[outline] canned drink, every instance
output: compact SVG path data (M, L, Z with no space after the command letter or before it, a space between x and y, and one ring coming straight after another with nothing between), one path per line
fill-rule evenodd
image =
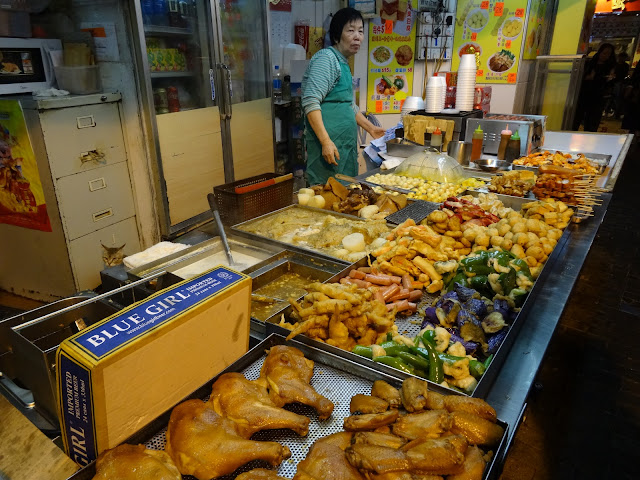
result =
M169 112L180 112L180 105L177 87L171 86L166 88L167 94L168 106Z
M164 88L157 88L153 90L154 105L157 114L164 113L169 113L169 107L167 90Z

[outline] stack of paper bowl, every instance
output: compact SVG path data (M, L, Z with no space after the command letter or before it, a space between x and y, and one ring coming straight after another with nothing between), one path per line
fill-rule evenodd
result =
M474 54L462 54L458 72L458 76L456 94L456 109L463 111L471 111L473 108L474 93L476 77L476 58Z
M425 107L425 111L428 113L439 113L444 108L444 104L446 92L446 85L440 80L444 80L444 78L434 76L429 79L426 90Z
M414 111L419 110L423 110L425 107L425 103L422 97L416 96L411 96L406 98L402 105L401 116L402 117L408 113Z

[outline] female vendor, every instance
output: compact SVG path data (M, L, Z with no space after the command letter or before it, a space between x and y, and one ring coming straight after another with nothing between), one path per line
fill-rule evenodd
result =
M384 128L375 126L365 118L353 100L352 75L346 59L358 52L364 37L364 24L360 12L352 8L340 9L333 17L330 26L330 36L332 47L321 50L313 56L304 75L302 83L302 104L306 117L307 179L311 185L326 183L329 177L339 173L352 176L358 175L357 124L375 138L380 138L384 133Z

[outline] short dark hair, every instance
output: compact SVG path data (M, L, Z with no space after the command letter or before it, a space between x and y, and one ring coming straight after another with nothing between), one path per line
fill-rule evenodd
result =
M344 8L337 11L332 18L329 31L330 35L331 44L334 45L340 42L344 26L353 21L360 20L364 23L363 17L359 11L353 8Z

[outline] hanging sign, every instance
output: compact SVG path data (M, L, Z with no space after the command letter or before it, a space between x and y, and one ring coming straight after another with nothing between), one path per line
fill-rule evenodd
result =
M37 165L20 103L15 100L0 100L0 222L13 225L42 231L51 232L51 224L47 213L44 195Z
M460 55L472 52L478 54L477 83L516 84L519 60L524 30L527 4L528 0L463 0L458 3L455 24L454 43L452 59L452 69L457 71L460 61Z
M395 113L400 113L404 99L412 94L415 52L415 18L417 14L417 0L409 2L378 2L382 5L378 10L379 14L369 22L369 44L367 94L367 111L378 114Z

